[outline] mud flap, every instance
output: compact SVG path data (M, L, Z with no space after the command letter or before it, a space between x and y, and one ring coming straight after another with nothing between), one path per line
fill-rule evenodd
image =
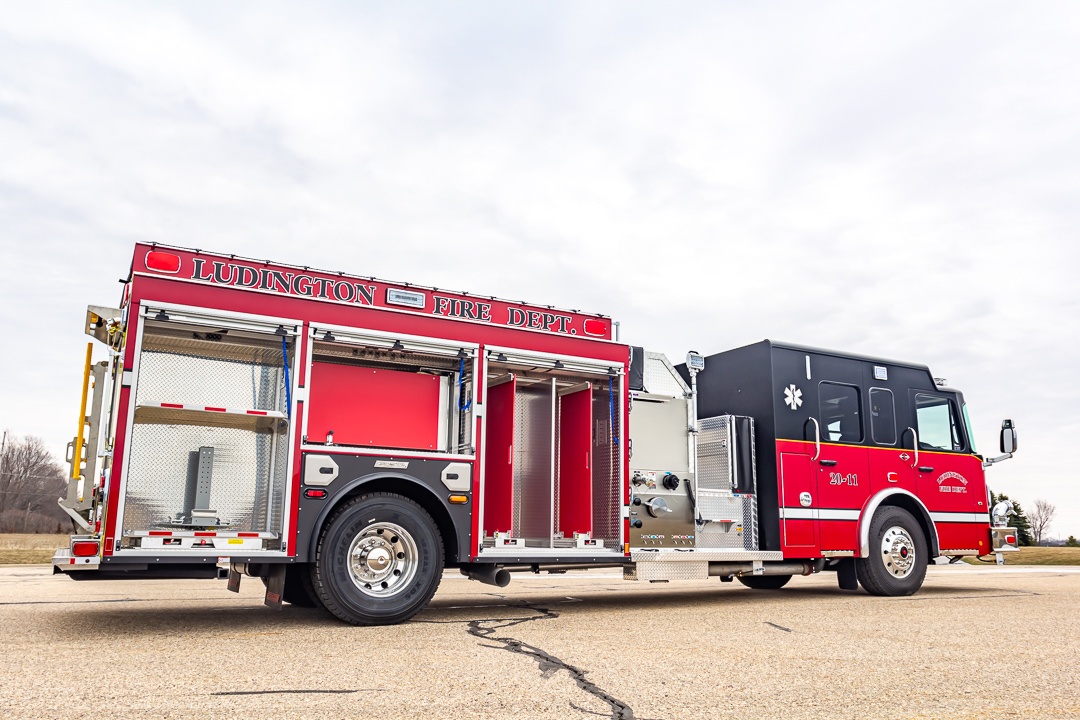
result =
M239 593L240 586L242 575L234 567L230 567L228 574L227 590L235 593Z
M281 610L282 605L286 571L286 565L282 564L275 564L270 566L270 570L266 580L266 589L264 601L265 605L274 609Z
M852 558L846 558L841 560L837 565L837 578L840 589L847 590L858 590L858 583L855 560Z

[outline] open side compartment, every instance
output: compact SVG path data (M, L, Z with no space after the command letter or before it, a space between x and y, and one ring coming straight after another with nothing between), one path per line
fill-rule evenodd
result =
M293 373L295 338L287 329L246 323L240 327L228 320L157 311L144 318L138 358L138 372L122 509L122 549L152 549L280 550L290 438L287 378Z
M616 405L619 377L605 379L531 365L490 362L488 376L483 514L484 547L499 549L521 548L609 550L621 548L621 522L622 488Z

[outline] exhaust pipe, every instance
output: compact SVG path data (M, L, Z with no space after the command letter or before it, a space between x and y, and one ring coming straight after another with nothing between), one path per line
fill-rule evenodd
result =
M767 562L762 565L762 575L810 575L816 572L820 572L824 565L824 560L819 561L791 562ZM709 562L709 576L752 575L754 570L752 562Z
M504 568L495 565L481 564L470 564L461 566L460 572L470 579L501 588L505 587L510 583L511 577L509 572Z

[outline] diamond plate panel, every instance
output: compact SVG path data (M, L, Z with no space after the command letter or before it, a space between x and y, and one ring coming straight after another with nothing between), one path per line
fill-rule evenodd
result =
M122 524L125 531L142 530L169 526L180 515L188 515L194 502L190 468L191 454L204 446L214 447L213 475L210 496L210 507L222 521L221 527L236 531L280 531L284 487L287 474L287 450L286 433L195 425L137 424L133 426Z
M743 503L741 497L731 496L707 495L699 503L699 509L703 519L708 512L708 522L698 527L696 546L700 548L722 548L745 549L744 542Z
M624 580L652 581L661 580L695 580L708 579L708 561L681 561L677 562L661 561L641 561L624 566L623 571Z
M689 389L664 355L660 353L645 352L644 367L644 385L646 392L654 394L667 395L674 397L684 397L688 394Z
M757 496L753 495L741 495L742 505L744 550L753 551L758 549L758 529L757 506Z
M519 386L515 402L515 431L513 493L513 536L525 539L527 547L550 547L552 539L553 467L552 457L553 451L553 395L551 382L530 386Z
M136 395L136 403L157 401L197 406L207 406L284 411L284 376L280 351L267 363L230 360L213 357L166 352L145 351L140 355L138 384ZM265 355L273 356L273 351L265 351Z
M734 451L733 416L725 415L700 420L696 442L698 485L700 491L725 491L730 496L734 472L733 455Z

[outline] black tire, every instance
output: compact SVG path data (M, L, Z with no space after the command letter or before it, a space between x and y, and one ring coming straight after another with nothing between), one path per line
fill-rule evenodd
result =
M760 590L777 590L786 585L792 576L790 575L741 575L737 578L742 584L750 588Z
M346 622L357 625L383 625L403 622L417 613L428 603L440 584L443 567L443 544L436 525L428 513L411 499L388 493L373 493L353 498L335 510L321 532L310 577L317 599L333 614Z
M926 539L920 526L910 513L898 507L883 507L876 513L871 523L869 537L869 557L856 559L857 578L867 593L880 596L902 596L914 594L921 586L924 580L929 557Z

